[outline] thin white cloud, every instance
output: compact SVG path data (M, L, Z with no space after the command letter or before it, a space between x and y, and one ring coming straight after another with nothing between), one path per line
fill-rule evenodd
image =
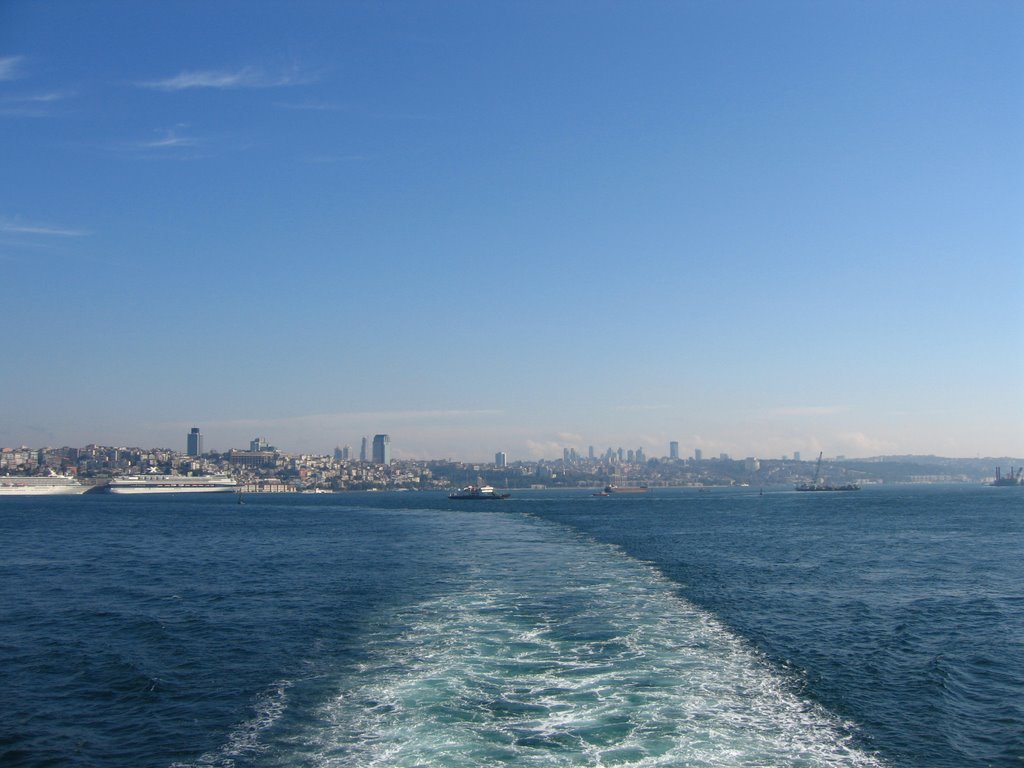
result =
M59 102L69 98L74 94L63 92L48 92L44 93L7 96L0 100L0 115L12 117L46 117L52 114L54 106Z
M193 137L183 135L179 132L188 126L180 125L173 128L164 130L161 137L152 140L139 142L137 146L142 149L157 149L170 148L193 147L199 143L199 140Z
M302 111L315 111L324 112L339 111L344 108L334 103L319 101L308 100L300 102L278 102L275 106L284 109Z
M18 100L29 103L53 103L70 97L71 94L63 92L49 92L22 97Z
M38 224L24 223L17 219L0 218L0 232L4 233L67 237L82 237L90 234L89 231L56 227Z
M834 415L849 411L849 406L792 406L775 408L768 411L768 416L773 417L780 418L802 416L817 416Z
M667 410L670 406L666 405L650 404L624 404L615 407L614 411L630 413Z
M282 429L318 429L340 425L360 424L366 422L404 423L489 418L502 415L503 411L497 409L449 410L431 410L408 410L345 412L318 414L307 414L283 417L253 418L204 422L207 426L223 429L242 428L267 431Z
M192 89L248 89L292 86L310 82L310 76L293 71L280 73L268 73L259 68L248 66L235 70L212 70L186 71L165 79L136 83L139 87L155 90L174 92Z
M7 57L0 57L0 81L8 81L18 79L21 75L20 69L24 56L9 56Z
M525 449L527 457L532 460L536 460L553 457L561 458L565 447L569 447L563 443L555 441L547 441L525 440Z

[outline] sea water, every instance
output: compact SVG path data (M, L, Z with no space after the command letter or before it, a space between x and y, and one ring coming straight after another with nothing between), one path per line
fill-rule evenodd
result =
M867 488L858 493L804 494L779 490L653 490L647 495L597 498L584 491L518 492L506 501L452 501L437 493L246 496L125 497L0 499L0 765L25 766L1018 766L1024 763L1024 500L1020 488L941 487Z

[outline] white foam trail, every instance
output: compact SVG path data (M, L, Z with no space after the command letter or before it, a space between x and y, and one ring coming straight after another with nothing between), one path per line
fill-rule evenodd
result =
M342 689L279 752L274 764L375 767L520 765L525 766L880 766L880 760L851 746L848 725L794 693L789 682L752 649L713 618L675 595L675 586L656 571L610 547L571 537L564 531L535 520L525 528L537 538L527 573L489 551L468 559L464 589L387 614L367 642L370 662L342 680Z
M193 763L174 763L170 768L195 768L211 766L218 768L234 768L240 762L247 763L260 754L266 752L269 747L261 742L261 735L279 721L287 707L287 690L292 684L288 681L278 681L257 696L253 706L253 716L233 728L224 744L217 751L204 754Z

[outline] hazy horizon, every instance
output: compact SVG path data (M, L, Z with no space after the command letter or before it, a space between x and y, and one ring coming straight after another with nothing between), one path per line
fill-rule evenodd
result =
M290 452L325 453L380 432L392 435L394 456L469 460L559 458L563 448L642 448L659 457L677 440L683 456L846 455L1024 456L1024 5L1017 3L583 3L132 3L104 0L86 4L7 3L0 15L0 302L8 341L0 376L0 446L105 444L184 449L187 429L200 426L209 449L244 447L257 435Z

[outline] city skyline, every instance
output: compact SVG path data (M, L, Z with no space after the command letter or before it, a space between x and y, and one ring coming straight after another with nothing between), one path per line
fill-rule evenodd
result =
M932 454L955 457L1024 455L1024 102L1024 6L1018 3L754 4L307 4L182 2L169 6L99 1L85 7L11 3L0 8L0 166L0 302L9 341L0 373L0 445L181 445L181 436L199 424L208 450L245 446L257 434L290 451L324 454L378 433L393 436L395 457L447 456L469 460L558 458L564 448L632 447L660 456L676 440L682 452L732 456Z
M249 455L260 453L293 456L304 455L324 457L332 456L334 460L366 464L389 465L393 461L451 461L476 464L492 464L500 468L516 463L554 462L558 460L575 465L608 462L628 464L643 464L650 460L699 465L706 461L701 448L695 447L688 454L680 452L680 443L674 440L668 442L666 451L659 451L657 447L628 447L611 445L596 449L592 443L583 448L576 445L561 445L559 455L510 456L506 451L494 452L493 461L470 457L413 453L401 450L394 456L390 434L375 434L371 445L367 437L362 438L363 446L356 461L350 445L336 445L333 451L298 451L272 445L263 435L248 440L248 453L236 446L205 450L205 437L200 427L192 427L184 437L184 449L164 444L120 444L105 446L115 449L169 451L189 458L231 453ZM722 451L709 460L732 461L756 461L760 459L802 462L802 451L795 450L787 454L773 455L744 452L735 455ZM80 445L0 446L3 451L41 451L104 445L91 441ZM837 453L826 456L827 460L855 460L859 458L879 458L879 455L855 457ZM1019 458L1008 454L990 454L983 457L937 457L946 459ZM935 454L917 454L923 458Z

